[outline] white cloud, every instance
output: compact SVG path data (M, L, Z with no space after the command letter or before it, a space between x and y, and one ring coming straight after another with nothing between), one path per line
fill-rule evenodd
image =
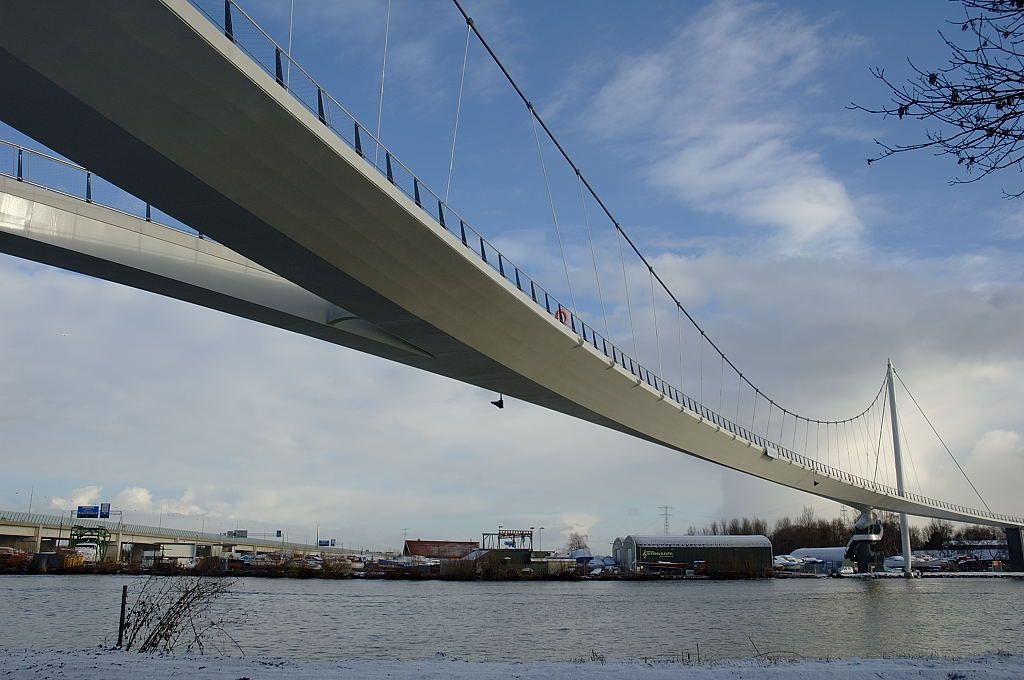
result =
M647 169L648 179L666 194L704 211L736 218L747 224L767 228L774 248L784 254L815 253L843 254L857 251L864 227L856 206L842 183L806 141L808 121L813 118L804 104L819 66L843 49L843 40L799 14L762 5L717 2L707 7L667 42L620 59L607 82L598 91L585 117L596 133L631 139L632 161Z
M56 507L104 499L101 483L137 522L172 516L191 528L287 529L293 538L320 528L350 544L396 547L404 529L421 538L473 538L498 526L547 526L552 544L572 530L588 533L597 550L617 534L659 531L658 504L675 505L675 529L739 514L796 514L805 503L831 516L836 506L510 399L504 412L492 408L480 390L305 338L129 289L0 257L0 339L9 359L0 379L5 446L19 454L5 461L8 484L45 483ZM844 186L803 135L800 103L831 48L823 27L765 6L713 4L668 42L622 60L590 108L590 119L638 142L634 148L657 160L647 179L662 191L702 210L763 228L775 250L791 255L780 264L762 257L764 235L692 254L677 234L651 234L654 265L728 353L754 379L795 410L826 417L857 411L878 385L886 356L891 356L994 508L1019 512L1021 403L1024 390L1015 379L1024 366L1024 298L1019 257L969 254L946 260L899 259L895 256L818 261L797 254L850 253L865 247L860 211ZM901 401L918 477L926 493L972 502L943 450ZM560 282L563 273L548 235L505 233L506 254L539 265L541 282ZM615 339L628 338L629 321L613 242L606 238L597 248ZM651 328L647 272L629 269L636 326ZM574 285L590 280L588 252L572 253ZM692 337L681 387L696 393ZM658 349L650 332L640 352L653 366ZM666 342L667 374L675 382L674 344ZM673 327L670 316L661 316L662 330Z
M153 500L151 492L147 489L142 487L127 487L117 494L114 498L113 503L115 507L122 509L141 511L150 511L153 506Z
M637 518L618 517L599 492L609 480L633 474L655 499L668 498L688 487L671 480L692 477L694 490L722 472L622 435L510 400L502 412L489 405L490 393L330 345L142 292L4 257L0 259L0 315L33 321L0 325L0 344L9 349L10 365L0 376L0 394L21 396L4 400L5 443L22 454L11 461L6 485L15 490L38 482L37 495L68 495L64 490L92 485L83 501L114 500L126 510L125 521L154 523L173 514L188 528L227 529L237 525L313 534L316 525L351 544L395 546L403 528L420 537L472 538L497 526L577 526L599 541L630 529Z
M52 497L50 500L50 507L54 509L64 510L71 509L81 505L91 505L97 503L101 490L100 486L90 485L73 489L70 493L68 497Z
M1016 499L1020 497L1021 476L1007 471L1019 471L1024 460L1024 435L1021 431L994 429L983 433L972 448L965 460L961 459L961 466L966 464L972 479L981 494L991 503L996 502L1001 504L1004 510L993 508L996 512L1005 511L1007 499ZM948 474L958 474L950 469Z

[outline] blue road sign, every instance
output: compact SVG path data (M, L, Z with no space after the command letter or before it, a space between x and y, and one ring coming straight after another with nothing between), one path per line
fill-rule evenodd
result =
M99 518L100 510L100 506L94 505L85 506L84 504L77 507L76 516L79 518Z

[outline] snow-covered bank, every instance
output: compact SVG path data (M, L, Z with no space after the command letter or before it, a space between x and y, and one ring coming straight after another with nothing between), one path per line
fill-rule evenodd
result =
M504 680L508 679L599 680L615 678L722 680L728 678L743 678L747 680L786 680L828 677L840 680L856 680L882 677L887 680L1012 679L1024 677L1024 657L999 655L951 660L940 658L881 659L764 663L753 661L722 662L710 665L689 665L668 663L616 662L611 663L531 662L523 663L469 662L443 657L420 661L318 661L272 658L160 657L100 650L72 652L0 649L0 678L7 680L58 678L70 680L132 680L143 677L154 680L176 677L187 677L235 680L244 678L252 680L330 678L356 678L360 680L445 679Z

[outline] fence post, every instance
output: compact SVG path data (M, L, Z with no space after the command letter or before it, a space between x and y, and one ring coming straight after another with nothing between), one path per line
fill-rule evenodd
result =
M91 172L86 172L86 194L85 198L86 202L91 203L92 201L92 177Z
M145 208L145 218L147 222L152 222L151 206L147 201Z
M235 41L233 34L232 17L231 8L232 0L225 0L224 11L224 31L225 35L233 44Z
M446 229L446 225L445 220L443 202L439 199L437 200L438 210L438 214L439 222L442 228Z
M275 46L275 76L277 83L283 87L285 86L280 48Z
M323 98L323 93L322 89L318 85L317 90L318 116L321 123L327 124L325 113Z
M23 181L23 150L18 148L17 163L17 170L16 177L17 181Z
M394 185L394 180L390 152L386 152L386 169L387 179Z
M121 648L123 644L123 640L126 620L126 612L128 592L128 586L123 584L122 591L120 613L118 632L117 648Z
M422 207L420 193L418 178L414 177L414 198L415 202L418 207Z
M362 147L360 133L360 126L358 122L354 122L354 137L355 149L357 153L360 157L363 157Z

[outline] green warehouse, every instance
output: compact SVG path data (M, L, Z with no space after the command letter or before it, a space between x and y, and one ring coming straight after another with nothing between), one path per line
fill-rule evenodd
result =
M759 578L771 575L773 560L771 541L763 535L739 536L630 536L616 539L613 548L613 556L624 571L639 574L684 574L688 572L722 578L737 577Z

